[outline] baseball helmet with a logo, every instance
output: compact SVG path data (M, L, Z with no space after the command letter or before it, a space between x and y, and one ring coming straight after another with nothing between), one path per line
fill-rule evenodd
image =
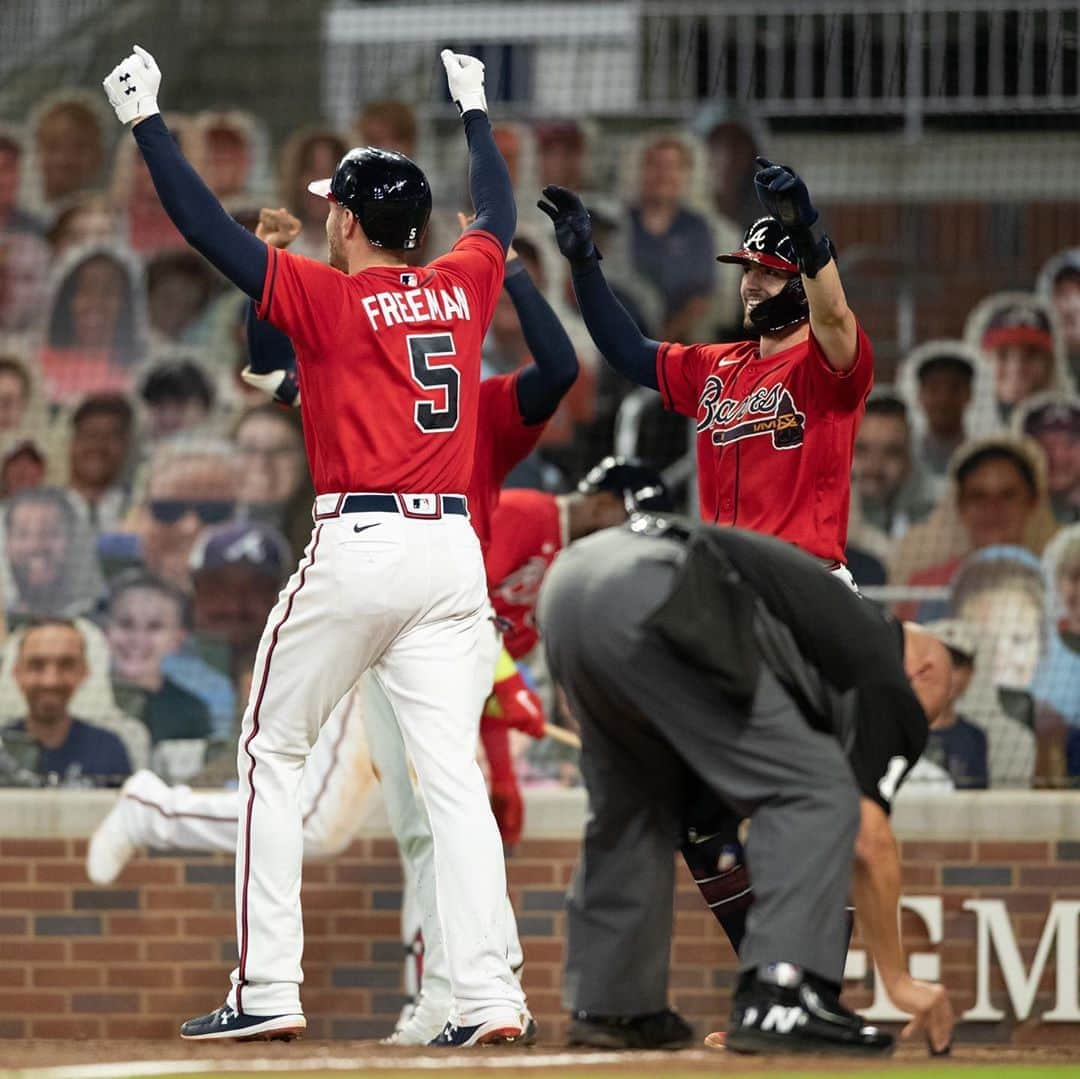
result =
M623 498L628 512L643 511L670 511L674 509L673 497L660 472L638 459L619 456L608 456L592 468L578 484L578 492L586 495L609 491Z
M404 154L372 147L359 147L348 151L338 164L331 178L311 182L307 189L313 194L338 203L353 213L372 246L397 250L411 250L420 246L431 213L432 199L430 187L422 170Z
M802 281L793 242L781 222L769 215L756 220L747 228L740 247L731 253L718 256L717 261L742 265L755 264L792 275L779 293L755 305L748 315L749 326L760 334L776 332L809 318L809 307Z

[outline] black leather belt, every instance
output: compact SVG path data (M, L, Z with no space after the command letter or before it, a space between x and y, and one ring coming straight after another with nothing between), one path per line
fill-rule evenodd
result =
M338 514L369 512L404 513L409 516L408 504L410 495L397 496L392 494L362 494L346 496L340 507ZM464 497L456 495L438 496L441 506L441 514L468 515L467 502ZM432 517L437 515L417 512L416 516ZM405 505L404 511L399 505L399 497Z

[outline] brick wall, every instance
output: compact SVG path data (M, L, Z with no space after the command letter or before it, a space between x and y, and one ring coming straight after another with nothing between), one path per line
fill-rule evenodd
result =
M138 857L112 888L94 888L84 876L85 839L0 839L0 1037L173 1037L179 1021L219 1004L235 957L231 862L222 856ZM336 861L305 865L306 982L303 995L312 1037L368 1038L388 1032L400 1007L402 958L398 939L401 878L394 846L388 839L364 838ZM904 841L904 894L943 897L945 941L929 949L922 921L905 915L905 936L911 949L937 952L958 1013L971 1005L975 990L975 917L961 907L968 898L1004 898L1025 965L1028 969L1052 901L1080 896L1080 842L1002 842L966 841ZM578 844L566 839L525 840L510 869L511 888L527 958L525 987L548 1040L565 1032L559 992L564 924L562 900ZM671 985L676 1006L703 1029L724 1025L734 970L727 941L681 872ZM960 1036L978 1040L1080 1044L1080 1024L1043 1024L1037 1017L1053 1004L1055 964L1049 962L1029 1021L965 1025ZM873 997L868 985L854 984L847 990L853 1006L867 1007ZM996 964L992 975L995 1001L1011 1014Z

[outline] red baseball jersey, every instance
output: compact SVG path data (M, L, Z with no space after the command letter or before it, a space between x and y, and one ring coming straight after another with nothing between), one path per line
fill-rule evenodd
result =
M486 556L491 541L493 512L500 499L501 487L508 473L533 450L546 427L545 423L526 425L520 414L516 388L518 372L492 377L481 381L479 392L479 415L472 477L467 492L471 521Z
M491 520L492 538L485 560L489 596L503 630L503 644L515 660L528 653L537 643L538 635L535 625L535 607L543 578L558 552L567 545L567 522L554 495L530 489L511 489L503 491Z
M757 342L693 345L662 343L657 354L657 377L665 408L696 418L700 509L703 519L777 536L824 560L844 563L854 439L873 380L873 354L868 337L858 328L856 365L843 374L832 369L811 330L808 338L763 360Z
M476 435L481 347L503 279L505 253L494 235L471 229L444 255L424 267L374 267L350 276L316 260L268 247L267 271L258 314L289 335L296 351L306 449L316 493L364 492L466 493L470 479Z

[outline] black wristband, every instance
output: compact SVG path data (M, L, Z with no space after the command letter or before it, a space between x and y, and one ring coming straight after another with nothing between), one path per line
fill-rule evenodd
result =
M822 229L819 216L811 226L789 231L796 254L800 272L804 276L813 279L822 268L835 257L835 248L832 242Z
M593 242L589 254L581 257L569 259L573 276L577 277L589 272L598 267L599 263L603 257L598 247Z

